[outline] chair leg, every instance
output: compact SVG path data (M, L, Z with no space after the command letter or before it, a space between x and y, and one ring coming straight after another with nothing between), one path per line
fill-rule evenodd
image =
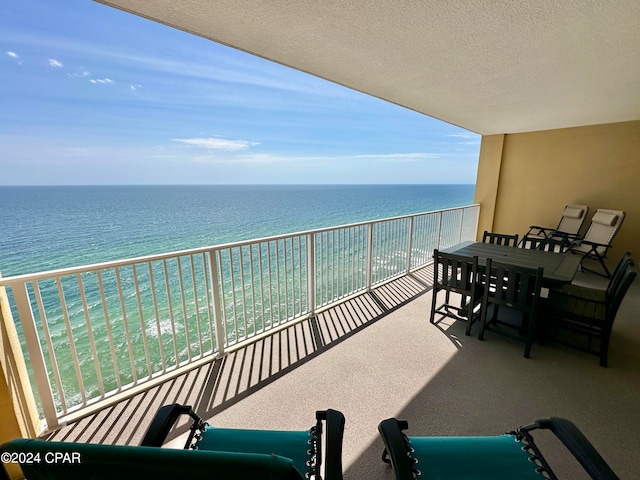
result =
M433 324L435 323L435 314L436 304L438 291L434 286L433 290L432 301L430 315L430 323Z
M479 340L484 340L484 333L486 328L487 306L483 303L481 307L479 323L480 321L480 331L478 337Z

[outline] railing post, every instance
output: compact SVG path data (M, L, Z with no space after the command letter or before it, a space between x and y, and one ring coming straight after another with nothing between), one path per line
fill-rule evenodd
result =
M225 332L222 318L222 314L220 298L220 290L217 259L215 250L208 250L210 266L210 281L212 292L213 309L216 329L216 340L218 347L218 353L220 356L224 355L225 343Z
M465 210L463 207L461 210L461 217L459 229L459 236L458 243L461 243L462 241L462 236L464 221Z
M10 438L14 437L35 438L41 433L41 423L25 360L25 355L22 349L11 310L5 286L0 286L0 356L0 363L2 367L0 373L0 382L6 381L6 385L0 385L0 402L9 401L13 408L3 412L3 421L7 428L4 432ZM13 429L12 425L16 426L17 430Z
M43 353L40 342L31 305L28 297L27 284L25 283L12 289L14 296L15 304L22 327L33 372L48 430L53 430L60 426L59 423L51 386L48 375Z
M408 232L407 253L407 261L406 272L409 273L411 269L412 251L413 237L413 233L414 215L409 218Z
M367 247L366 270L366 280L367 290L370 291L372 286L372 279L373 257L373 230L374 224L371 222L367 224Z
M308 233L306 242L307 246L306 252L307 258L307 306L309 317L314 317L316 306L316 239L315 233Z
M438 214L437 234L436 240L437 248L439 250L441 249L440 240L441 240L441 236L442 216L442 212L441 210Z

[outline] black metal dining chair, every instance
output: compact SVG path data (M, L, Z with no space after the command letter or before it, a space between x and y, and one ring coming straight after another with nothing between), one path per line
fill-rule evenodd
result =
M482 299L482 283L479 278L478 261L478 256L470 257L444 253L436 249L433 254L434 262L434 270L433 295L431 304L430 323L435 324L435 315L437 314L467 323L465 334L470 335L473 322L479 319L479 309ZM437 306L437 296L440 291L445 291L445 300ZM451 300L451 293L461 296L455 300Z
M623 257L618 267L612 276L608 288L604 291L582 287L570 288L566 291L550 290L548 298L543 301L544 324L541 330L545 339L550 338L558 342L599 356L601 366L607 367L610 338L615 318L623 299L638 273L633 270L634 263L631 259Z
M543 267L533 269L506 264L487 259L485 274L486 283L484 291L481 309L481 327L479 335L479 340L484 340L485 332L489 330L525 342L524 358L529 358L531 349L537 335L538 323L538 315L543 274ZM488 312L492 310L490 318Z
M544 251L559 253L563 253L567 248L569 243L566 238L560 237L552 237L548 238L532 237L525 234L519 245L521 248Z
M518 244L519 235L517 234L512 235L506 234L495 233L484 231L483 236L483 243L488 243L500 245L511 246L517 246Z

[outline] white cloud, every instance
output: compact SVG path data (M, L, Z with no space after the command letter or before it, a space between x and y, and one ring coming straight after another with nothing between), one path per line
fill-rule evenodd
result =
M109 84L114 83L114 81L108 78L104 78L106 79L90 79L89 81L94 84Z
M89 76L90 76L90 72L86 70L80 70L73 73L68 73L66 74L70 77L81 78L85 78Z
M19 58L19 57L16 53L11 51L6 51L7 55L13 58Z
M259 145L259 142L252 142L241 140L230 140L219 138L194 138L180 139L176 138L171 140L195 147L217 150L234 151L247 149L251 146Z
M48 61L50 66L57 68L59 68L63 67L63 63L58 60L54 59L49 59Z
M132 85L134 84L130 85L130 89L133 91L137 91L137 89L142 88L142 85L138 84L139 85Z

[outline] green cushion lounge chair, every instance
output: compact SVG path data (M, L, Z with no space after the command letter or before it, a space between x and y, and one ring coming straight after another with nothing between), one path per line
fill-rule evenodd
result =
M300 431L286 431L220 428L211 426L198 417L191 407L172 403L159 409L140 445L157 447L162 445L171 429L180 416L189 415L193 421L184 448L205 451L276 455L290 459L294 467L303 477L330 480L342 480L342 447L345 419L341 412L330 409L316 412L316 424L308 430ZM325 451L323 451L323 433L325 433ZM324 472L321 471L324 463Z
M342 440L344 428L344 415L334 410L316 412L316 424L307 431L275 431L226 429L211 427L201 420L189 406L173 404L161 408L154 418L140 446L124 446L18 439L6 443L0 447L4 463L18 463L25 477L30 480L77 479L108 480L146 479L163 480L187 478L205 478L217 480L301 480L309 478L331 480L342 480ZM194 420L184 449L159 448L181 414L189 414ZM326 427L326 436L323 440L323 426Z
M531 431L538 429L549 429L557 436L574 456L592 479L605 480L614 480L619 479L591 444L574 424L566 419L554 418L539 420L532 425L520 428L507 434L494 436L409 437L402 432L408 428L408 423L391 418L380 423L379 430L386 448L383 454L383 461L391 464L397 480L412 480L416 478L458 480L529 480L558 479L535 443Z

